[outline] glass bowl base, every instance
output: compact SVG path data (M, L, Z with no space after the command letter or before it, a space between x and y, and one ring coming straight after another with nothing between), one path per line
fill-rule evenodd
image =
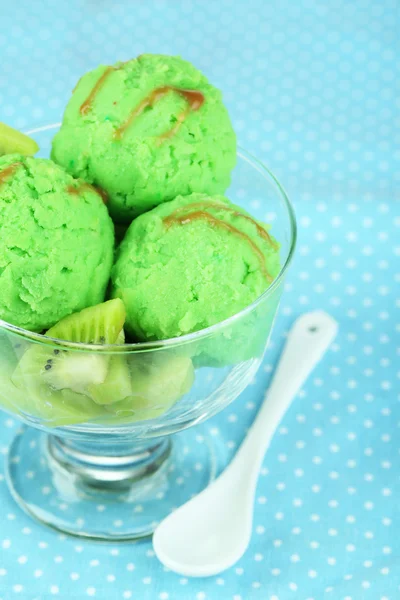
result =
M65 440L29 427L21 430L14 439L9 450L7 464L7 481L11 494L22 509L36 520L61 532L79 537L103 541L124 541L141 539L152 534L158 523L176 508L198 494L213 480L227 463L226 445L219 435L210 435L207 426L201 425L168 438L158 438L122 449L114 448L113 452L104 453L104 445L100 446L103 452L96 453L96 444L71 445Z

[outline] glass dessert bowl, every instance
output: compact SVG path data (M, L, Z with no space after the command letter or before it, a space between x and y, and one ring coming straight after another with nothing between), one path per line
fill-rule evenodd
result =
M26 512L40 521L60 531L79 536L103 540L122 540L137 539L151 534L158 522L176 507L201 491L215 477L223 462L217 436L208 436L200 424L232 402L250 383L261 363L272 328L283 287L285 275L294 251L296 232L294 213L286 194L272 174L244 150L240 150L227 196L263 220L267 212L273 223L273 234L280 244L281 270L269 288L252 304L228 319L206 329L177 338L162 341L116 345L93 345L62 341L27 331L0 320L0 408L20 418L27 426L18 432L10 448L7 460L7 481L13 497ZM59 125L52 125L30 132L40 145L40 156L49 157L51 139ZM187 428L198 425L194 431Z

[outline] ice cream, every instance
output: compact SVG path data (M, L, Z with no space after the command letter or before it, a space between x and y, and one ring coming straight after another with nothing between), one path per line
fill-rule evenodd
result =
M101 196L98 191L86 183L74 179L61 168L49 160L31 158L16 154L0 156L0 319L30 330L39 331L49 328L66 315L103 301L113 258L114 234L113 225Z
M232 204L224 197L195 193L187 197L180 196L171 202L163 204L134 220L118 250L112 273L112 294L123 299L127 312L126 329L139 340L150 340L172 338L208 327L233 315L251 303L264 292L279 272L279 247L265 225L255 220L241 208Z
M188 62L178 57L144 54L136 59L110 66L101 66L85 74L78 83L66 108L62 125L53 142L52 158L70 173L102 188L109 196L108 209L116 222L129 222L138 215L165 201L194 192L201 192L209 194L223 193L229 185L231 172L236 160L236 138L219 90L210 84L204 75Z

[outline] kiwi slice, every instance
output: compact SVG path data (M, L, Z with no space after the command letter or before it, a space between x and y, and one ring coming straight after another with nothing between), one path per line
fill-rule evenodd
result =
M0 155L17 153L26 156L30 156L35 154L38 152L39 148L38 144L30 137L20 132L1 122L0 123Z
M90 376L88 368L100 368L101 372L100 378L105 378L107 371L107 363L103 361L101 356L94 356L94 358L100 359L101 363L95 363L90 359L93 355L64 352L36 345L27 350L19 362L11 378L14 385L19 391L24 393L24 405L18 407L31 416L44 420L50 426L70 425L88 421L99 416L102 412L101 408L95 404L85 395L75 390L84 390L84 384ZM54 370L45 368L49 360L53 361ZM73 389L68 389L68 384L71 379ZM79 372L74 371L75 364ZM67 381L61 380L64 375ZM55 387L55 385L63 386L63 388ZM50 354L55 351L60 354ZM95 377L100 377L96 371Z
M131 378L125 354L111 356L107 375L105 381L99 384L94 383L88 386L87 392L94 401L100 405L110 404L122 400L131 394ZM121 330L116 341L119 345L124 344L125 340L124 330Z
M12 381L19 389L26 390L27 397L33 399L32 414L45 419L55 425L65 425L82 422L95 418L104 412L101 406L93 402L88 389L92 386L97 386L104 383L108 375L110 360L109 355L90 351L82 352L41 345L32 344L30 348L23 354L12 376ZM99 344L113 344L119 339L123 339L121 332L125 318L125 309L123 303L118 299L85 309L78 313L66 317L48 331L46 335L69 341Z
M18 408L21 413L25 413L30 416L45 421L47 426L54 427L65 425L71 425L86 422L100 417L104 412L101 407L92 402L86 395L80 394L68 389L56 390L43 382L37 372L37 371L29 377L26 373L20 370L20 364L12 376L12 382L18 389L23 399L23 404L18 403Z
M131 376L125 355L117 356L111 356L106 378L103 383L97 384L93 383L87 387L87 391L95 402L100 405L106 405L121 401L132 394Z
M46 335L57 339L75 342L80 342L88 344L113 344L117 342L119 334L123 328L126 316L125 307L121 299L117 298L92 307L87 308L66 317L47 331Z
M108 367L108 357L100 354L75 352L55 349L44 346L35 345L27 350L21 359L12 380L17 384L21 384L24 380L28 386L35 387L35 380L41 385L49 386L54 390L69 389L79 393L85 393L87 386L92 383L103 383L107 375Z
M9 412L18 414L19 410L23 410L26 404L26 400L25 396L13 383L11 379L17 363L17 356L13 346L12 340L5 334L0 334L0 408L8 411Z
M58 392L54 392L51 398L49 398L45 405L41 405L40 412L40 417L46 420L47 426L55 427L72 425L82 423L100 418L104 415L104 410L99 406L95 404L86 396L72 391L68 389L63 389Z
M105 405L106 410L114 414L120 422L131 422L156 418L162 414L191 389L194 379L194 370L192 360L187 357L154 357L138 358L134 357L130 365L131 385L131 394L122 401Z

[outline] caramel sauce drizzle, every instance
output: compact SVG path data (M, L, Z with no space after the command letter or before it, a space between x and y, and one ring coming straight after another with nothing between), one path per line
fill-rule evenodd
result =
M261 251L251 239L250 237L233 226L220 220L203 210L196 210L185 215L180 216L173 213L164 219L164 222L167 228L175 224L185 225L197 220L206 220L214 227L220 228L224 229L246 241L250 246L259 259L261 270L264 276L269 283L272 282L273 278L268 272L266 268L264 256ZM192 208L195 205L191 205Z
M20 166L24 166L22 162L16 162L11 164L1 171L0 172L0 184L4 183L7 179L11 177L18 168Z
M262 238L270 244L273 249L278 250L279 247L277 243L273 240L269 234L263 227L258 224L256 220L249 216L237 211L230 207L223 204L216 203L202 202L199 202L178 208L173 214L178 214L184 212L185 210L194 208L199 209L205 209L210 208L225 211L233 215L233 216L241 218L250 222L255 226L258 233Z
M78 195L87 188L93 191L98 194L101 198L104 204L107 204L108 200L108 197L106 192L100 188L85 182L80 182L77 187L72 184L67 187L67 193L74 195Z
M85 100L80 107L80 111L81 115L86 115L92 107L94 99L99 91L103 86L105 82L113 70L117 70L116 68L109 66L105 70L96 83L86 99Z
M98 195L100 195L101 198L104 204L107 204L108 202L108 195L106 191L100 187L98 186L91 186Z
M188 107L178 115L176 124L169 130L159 136L158 144L161 144L164 140L173 136L179 129L190 113L190 112L199 110L203 104L205 100L203 93L197 90L185 89L167 85L155 89L134 108L123 123L114 131L114 138L120 140L133 122L147 107L151 107L169 92L173 91L181 95L187 101ZM112 72L118 70L124 63L119 67L108 66L104 71L85 100L80 107L80 114L84 116L91 110L95 97L103 86Z
M159 136L159 143L172 136L176 133L191 111L196 111L200 109L205 100L203 93L197 90L182 89L171 86L164 86L155 89L134 108L120 127L115 130L114 134L114 138L120 140L133 122L147 107L151 107L172 90L184 97L188 104L188 107L178 115L176 124L171 129Z

